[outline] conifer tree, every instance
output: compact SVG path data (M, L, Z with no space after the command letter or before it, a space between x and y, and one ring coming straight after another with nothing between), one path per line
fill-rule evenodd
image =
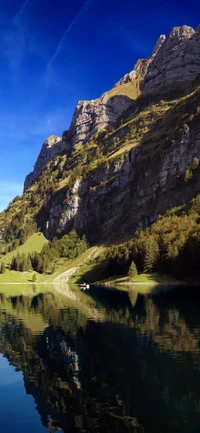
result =
M2 262L0 268L0 273L3 274L7 271L6 270L5 262Z
M159 249L157 241L152 237L153 238L149 238L147 243L145 246L144 265L144 272L151 272L153 268L154 264L155 264L159 254Z
M129 278L133 280L136 278L137 274L137 269L136 265L134 261L132 261L129 268L128 273Z

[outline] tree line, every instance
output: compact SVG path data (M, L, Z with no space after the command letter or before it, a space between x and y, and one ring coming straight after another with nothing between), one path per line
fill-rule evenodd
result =
M159 216L156 222L150 227L138 233L136 232L133 238L129 241L121 245L110 247L107 257L107 266L105 272L106 276L110 276L128 273L131 263L134 262L138 271L146 273L157 272L165 273L177 277L191 277L195 279L200 278L200 194L197 197L187 204L172 209L166 212L165 216Z
M60 258L73 259L83 253L89 246L87 240L85 236L80 237L75 231L71 231L69 234L65 235L60 239L54 238L52 242L49 241L42 249L41 253L36 252L29 254L21 253L23 254L17 253L13 258L10 267L11 270L20 271L20 272L29 271L33 270L39 273L53 272L55 271L54 264L56 260Z

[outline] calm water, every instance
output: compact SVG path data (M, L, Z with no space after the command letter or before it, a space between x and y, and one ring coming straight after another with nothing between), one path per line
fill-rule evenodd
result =
M0 309L0 420L1 432L38 433L59 431L69 433L81 432L98 433L200 433L200 289L182 288L163 293L154 293L144 296L131 289L127 292L102 288L92 288L84 293L77 287L42 288L44 293L39 293L41 288L15 289L0 286Z

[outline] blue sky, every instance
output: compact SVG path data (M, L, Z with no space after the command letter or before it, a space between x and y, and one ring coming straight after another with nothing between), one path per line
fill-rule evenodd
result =
M127 72L131 71L138 58L149 56L157 39L161 33L168 34L172 26L185 24L196 27L200 21L200 7L197 2L181 0L166 1L104 0L55 0L1 0L0 7L0 145L1 152L0 165L0 210L6 207L11 199L22 192L24 178L32 169L43 142L51 134L61 135L63 130L68 128L76 104L79 99L94 99L107 90Z

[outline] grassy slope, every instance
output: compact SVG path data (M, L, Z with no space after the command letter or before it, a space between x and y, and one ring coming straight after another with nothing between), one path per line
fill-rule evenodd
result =
M137 77L139 78L133 82L128 83L117 86L110 90L110 91L104 93L106 94L110 97L121 95L127 96L132 99L134 100L139 96L141 92L138 87L139 87L139 83L143 80L142 79L141 77Z
M5 257L2 258L5 263L7 264L11 262L13 257L17 255L18 253L20 254L24 253L27 254L31 253L36 252L40 253L44 245L48 242L47 240L42 233L36 233L34 234L28 238L24 244L18 247L13 251L9 253L7 253Z
M94 258L95 257L101 252L103 248L94 246L90 248L78 257L72 260L70 260L60 259L57 266L57 271L46 280L50 283L54 281L56 277L60 276L63 273L71 269L72 268L77 267L77 271L76 271L75 275L83 275L88 262L93 262ZM74 282L76 282L72 276L70 280Z
M13 257L17 255L17 253L21 254L23 253L28 254L34 252L40 253L47 240L42 233L35 233L27 239L25 243L13 251L9 253L2 257L2 261L7 265L11 263ZM13 271L6 269L6 271L4 274L0 274L0 283L28 283L32 282L32 278L34 271L20 273L22 272ZM44 282L47 278L47 276L35 273L37 274L37 282Z

